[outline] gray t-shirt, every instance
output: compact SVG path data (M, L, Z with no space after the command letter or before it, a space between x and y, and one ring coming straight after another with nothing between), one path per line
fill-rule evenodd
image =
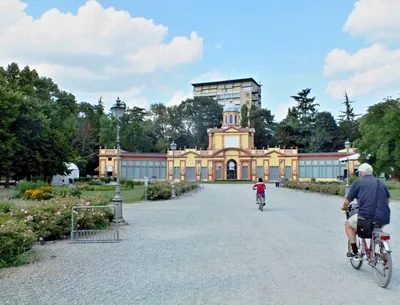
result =
M374 222L382 224L390 224L390 210L388 202L390 197L390 194L385 184L377 179L371 175L366 175L361 178L353 183L349 192L346 199L350 201L350 202L357 198L359 209L359 217L361 217L369 219L373 219ZM375 198L378 185L379 182L379 187L377 195L377 205L375 205Z

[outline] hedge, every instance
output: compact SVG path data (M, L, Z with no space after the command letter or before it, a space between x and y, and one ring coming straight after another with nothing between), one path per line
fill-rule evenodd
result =
M288 188L303 190L307 191L320 193L327 194L344 196L345 194L345 186L343 183L337 182L311 182L291 181L287 181L281 186Z
M167 200L171 198L172 192L172 187L171 182L150 182L147 188L147 199L152 201L157 200ZM198 186L196 182L179 182L175 184L176 196L179 196L192 190L197 188Z

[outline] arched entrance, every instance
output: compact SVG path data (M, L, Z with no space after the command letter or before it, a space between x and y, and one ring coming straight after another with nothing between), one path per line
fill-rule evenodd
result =
M237 178L237 162L235 160L231 159L229 161L228 159L226 166L227 172L226 176L228 181L229 180L236 180Z

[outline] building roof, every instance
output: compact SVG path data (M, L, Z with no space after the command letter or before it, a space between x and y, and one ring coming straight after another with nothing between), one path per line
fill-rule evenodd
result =
M230 104L225 105L223 109L223 112L238 112L239 114L240 110L239 106L238 106L234 104L230 103Z
M228 80L216 81L197 83L192 83L193 88L194 87L196 86L207 85L224 84L238 82L250 81L253 82L259 86L263 86L262 85L255 81L254 78L242 78L240 79L234 79Z

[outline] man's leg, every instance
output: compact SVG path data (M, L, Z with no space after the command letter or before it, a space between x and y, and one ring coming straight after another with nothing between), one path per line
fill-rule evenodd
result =
M355 214L345 221L345 228L346 234L351 245L352 251L355 254L359 253L358 252L358 248L356 244L356 232L358 216L359 215Z
M265 191L262 195L263 200L263 204L265 207L265 197L266 199L265 195Z

